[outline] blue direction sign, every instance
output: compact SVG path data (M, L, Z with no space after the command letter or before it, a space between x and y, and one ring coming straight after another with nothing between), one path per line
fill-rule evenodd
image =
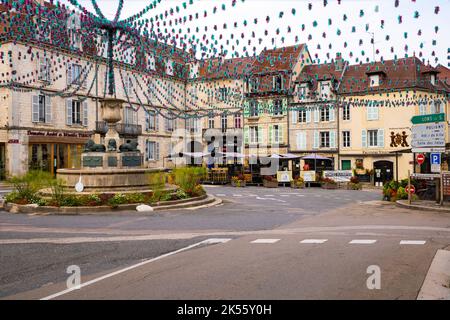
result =
M441 163L441 154L439 153L431 153L430 158L431 160L431 164L434 165L440 165Z

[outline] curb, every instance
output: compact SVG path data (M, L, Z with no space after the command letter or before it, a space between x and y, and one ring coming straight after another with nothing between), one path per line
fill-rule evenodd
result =
M450 208L434 207L420 205L416 205L412 204L411 205L407 203L407 200L397 200L396 203L397 206L403 208L405 208L413 210L426 211L431 211L435 212L446 213L450 214Z
M450 300L450 251L444 250L438 250L434 257L417 298L417 300Z
M141 204L132 204L120 205L116 208L112 208L108 206L92 207L63 207L59 208L51 207L38 207L31 205L20 205L8 203L1 207L13 214L29 214L33 213L51 215L95 215L116 214L125 211L135 211L137 206ZM193 210L204 206L213 205L213 203L217 201L217 198L209 195L204 195L199 197L188 199L170 201L168 205L159 205L153 206L153 211L157 211L188 208ZM137 211L129 214L142 214Z

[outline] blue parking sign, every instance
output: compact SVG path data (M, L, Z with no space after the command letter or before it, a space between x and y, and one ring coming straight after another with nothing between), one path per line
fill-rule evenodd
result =
M434 165L432 164L436 165L440 165L441 163L441 154L439 153L432 153L430 159L431 157L431 164Z

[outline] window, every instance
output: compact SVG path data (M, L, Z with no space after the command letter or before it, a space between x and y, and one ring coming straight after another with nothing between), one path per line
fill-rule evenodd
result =
M424 115L427 114L427 106L424 102L420 102L422 103L419 103L419 113L420 115Z
M234 116L234 128L242 128L242 114L240 113L236 113Z
M372 103L367 106L367 120L378 120L379 118L379 108Z
M124 110L124 121L123 119L124 124L137 124L137 113L133 108L129 107L125 107Z
M255 78L250 80L250 87L251 85L250 91L253 93L258 92L259 88L259 79L257 78Z
M343 120L350 120L350 104L344 104L343 107Z
M218 100L221 101L227 101L228 97L228 92L227 88L219 88L218 96Z
M274 100L274 106L273 115L281 115L283 114L282 105L282 101L280 100Z
M343 131L342 134L343 143L343 147L350 147L351 140L350 139L350 131Z
M155 112L153 111L147 113L147 131L151 130L152 131L158 130L157 129L157 124L156 126L157 121L157 117Z
M215 126L215 119L214 115L210 115L208 118L208 128L213 129Z
M368 146L371 147L377 147L378 145L378 130L368 130Z
M299 100L303 100L307 98L307 95L308 91L306 86L303 85L298 87L298 98Z
M157 142L151 141L147 141L147 160L150 161L154 161L159 160L159 143Z
M123 62L127 64L134 64L134 56L135 58L134 48L130 46L132 45L128 43L124 45L128 46L124 49L123 50L123 54L122 59L123 57Z
M174 91L173 84L169 83L167 87L167 100L169 103L173 103L173 97Z
M194 86L191 89L191 93L190 91L191 96L192 104L196 105L198 101L198 97L197 88L198 87Z
M165 130L168 132L173 132L175 128L175 120L173 119L165 118ZM171 117L173 117L173 114L168 115Z
M330 146L330 132L326 131L324 132L320 132L320 147L323 148L329 148Z
M280 75L275 75L277 76L273 76L273 90L276 91L281 91L283 89L282 76Z
M306 150L307 146L306 140L307 141L306 131L300 131L302 132L297 132L297 150Z
M434 114L439 112L436 111L440 109L436 108L436 105L434 101L432 99L430 102L430 114Z
M370 87L375 87L379 86L379 75L371 75L369 78L370 83Z
M431 73L430 82L433 86L434 85L436 84L436 75L432 74Z
M330 98L330 84L328 83L324 83L326 84L321 84L321 98L326 100Z
M69 63L67 67L67 84L70 85L74 84L77 85L81 85L83 80L82 70L82 66L80 64L70 63Z
M71 101L72 107L72 123L75 124L82 124L82 119L81 115L82 113L81 106L81 102L77 100L73 100Z
M191 117L193 118L189 118L185 121L187 121L187 127L190 132L194 133L198 133L200 131L199 120L198 118L195 118Z
M81 43L82 45L81 38L81 31L80 33L81 25L81 20L79 15L77 14L73 14L68 20L68 26L67 26L69 33L70 42L70 46L74 49L82 50L81 49Z
M189 65L189 78L191 79L195 79L198 75L198 67L199 67L197 63L192 63L190 64Z
M150 79L148 83L148 94L147 96L148 100L153 101L155 98L156 97L155 86L154 82Z
M281 143L282 141L282 130L280 125L274 125L273 128L273 142L276 143Z
M156 69L155 56L152 54L148 54L147 59L147 69L150 70L155 71Z
M48 96L42 95L36 95L32 96L32 122L37 123L50 123L51 121L51 98Z
M37 21L38 27L37 25L36 39L40 41L46 41L50 42L51 40L51 26L48 20L46 19L41 19L38 23Z
M256 126L251 126L249 127L250 133L250 143L254 144L257 143L258 143L258 127Z
M324 107L320 108L320 118L322 122L326 121L330 121L330 111L329 107Z
M166 74L172 76L173 76L174 72L174 68L173 61L171 59L167 59L166 68Z
M257 117L258 115L258 108L257 101L252 100L251 102L250 100L250 116L253 117Z
M306 123L307 121L307 110L305 108L301 108L300 110L299 108L298 115L298 122L301 123Z
M221 115L221 125L222 131L225 131L227 128L227 123L228 125L227 120L228 118L226 113L225 113Z
M125 96L131 97L134 96L134 89L132 77L130 75L126 75L123 77L124 83L124 90Z
M49 82L51 81L51 77L50 60L49 58L44 56L45 57L40 57L39 62L39 78L37 78L41 81Z

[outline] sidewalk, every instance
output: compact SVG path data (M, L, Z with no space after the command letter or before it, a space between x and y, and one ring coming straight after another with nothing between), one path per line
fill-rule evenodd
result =
M410 204L409 205L408 200L399 200L395 202L397 206L414 210L427 211L431 211L450 214L450 202L446 202L441 206L434 201L426 200L418 200L414 201Z

